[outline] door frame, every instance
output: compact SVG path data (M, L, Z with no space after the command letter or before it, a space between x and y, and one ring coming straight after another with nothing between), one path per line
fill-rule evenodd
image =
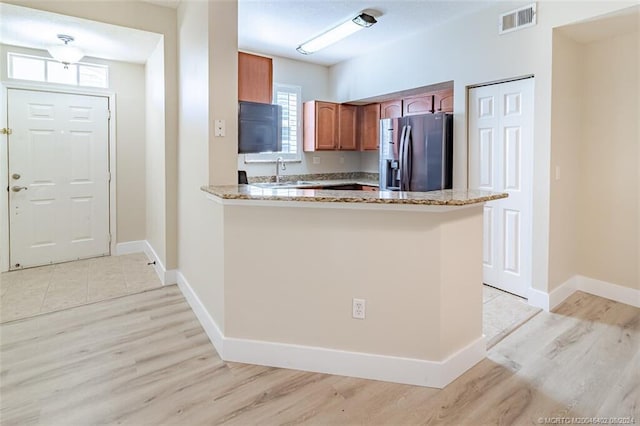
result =
M497 80L483 83L479 83L466 86L465 94L466 98L465 108L466 118L465 122L466 130L467 168L466 166L467 178L466 187L469 188L470 180L470 117L469 113L470 109L470 91L476 88L513 82L530 79L533 79L534 89L534 96L535 96L535 74L527 74L518 77L514 77ZM532 191L528 198L531 211L531 222L525 225L529 228L529 232L531 236L530 247L531 258L529 268L528 274L527 301L532 290L533 278L533 263L534 258L533 243L533 215L534 207L533 184L535 165L535 156L532 156L532 168L531 172L532 186ZM533 110L534 118L533 127L532 131L535 132L535 99L534 97L533 101ZM535 133L532 137L532 142L535 147Z
M109 90L69 87L61 87L56 85L2 81L0 85L0 128L7 128L7 115L8 89L26 90L64 94L95 96L108 98L109 110L111 111L108 129L109 156L108 160L110 177L109 190L109 227L110 241L109 245L111 254L115 253L117 229L116 188L117 177L116 170L116 93ZM4 194L0 198L0 248L0 272L5 272L9 270L9 244L10 240L9 233L9 192L5 192L9 185L8 144L8 137L0 134L0 190Z

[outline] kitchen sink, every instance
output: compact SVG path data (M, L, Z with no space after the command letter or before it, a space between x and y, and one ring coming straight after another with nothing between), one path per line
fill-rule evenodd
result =
M256 186L262 188L293 188L310 185L314 185L317 183L306 181L288 181L284 182L269 182L253 183L249 185Z

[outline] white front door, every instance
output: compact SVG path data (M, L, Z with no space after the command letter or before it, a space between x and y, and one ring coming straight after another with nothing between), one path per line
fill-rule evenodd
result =
M484 283L527 298L531 283L532 253L532 198L533 176L533 110L534 78L520 80L474 88L469 91L469 188L508 193L508 198L488 203L484 210Z
M108 97L67 94L29 90L8 89L7 124L13 133L8 137L10 270L109 254L109 154Z

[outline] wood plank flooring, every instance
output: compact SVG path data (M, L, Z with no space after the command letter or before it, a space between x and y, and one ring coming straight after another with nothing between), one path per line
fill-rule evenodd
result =
M112 424L138 425L287 424L385 424L510 425L539 424L540 417L633 416L640 423L640 309L577 292L553 313L540 313L492 348L485 359L443 390L225 362L219 358L176 285L0 325L0 423L4 425L79 425Z

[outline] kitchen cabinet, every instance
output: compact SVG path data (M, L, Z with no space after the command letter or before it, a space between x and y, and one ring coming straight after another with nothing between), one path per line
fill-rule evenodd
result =
M337 150L356 150L358 147L358 141L357 137L358 133L358 111L357 106L348 104L339 104L330 102L316 101L309 101L304 103L304 151Z
M339 126L338 133L339 133L338 140L338 150L356 150L358 146L357 132L358 116L358 110L356 105L340 104L338 107L338 128Z
M238 97L239 101L247 101L263 103L272 103L273 94L272 93L272 80L273 74L272 59L266 57L254 55L242 52L238 52Z
M427 94L408 97L402 99L403 112L403 116L417 115L418 114L433 113L434 111L433 105L434 95L431 93Z
M378 150L379 142L379 121L381 117L381 105L376 103L362 106L360 107L359 122L360 148L361 151Z
M380 106L380 119L391 118L398 118L402 117L402 99L393 100L381 103Z
M317 101L309 101L304 103L303 110L303 114L304 124L303 128L304 136L304 151L333 150L338 148L339 123L338 104L329 102Z
M447 89L435 92L434 93L434 104L433 102L435 112L453 112L453 89Z

